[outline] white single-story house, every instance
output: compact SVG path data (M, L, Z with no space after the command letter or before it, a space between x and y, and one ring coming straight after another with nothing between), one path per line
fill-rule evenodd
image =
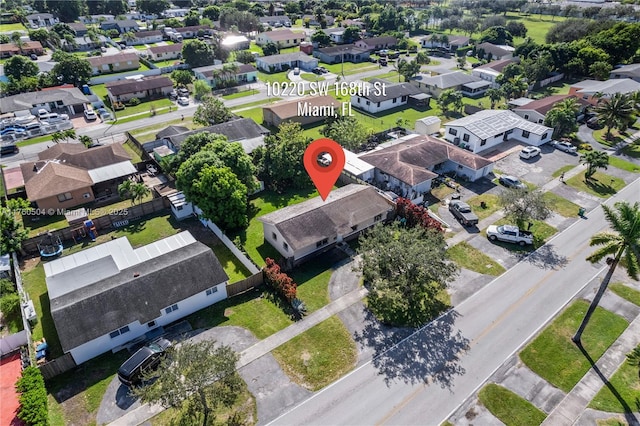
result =
M260 70L267 72L277 72L292 69L297 67L301 69L301 70L310 71L318 66L318 59L308 55L303 52L293 52L284 54L256 57L256 67Z
M238 62L234 62L238 69L233 73L225 73L225 66L228 64L213 65L195 68L193 70L195 78L206 82L211 88L215 88L223 83L231 81L232 83L239 84L251 83L257 81L257 69L251 64L243 64Z
M409 83L398 83L392 84L384 80L378 79L373 79L368 83L363 83L364 91L359 95L355 95L351 97L351 104L357 108L372 113L376 113L390 109L407 105L410 101L415 104L426 103L428 106L430 96L423 93L416 87Z
M258 34L256 37L256 45L263 46L269 43L273 43L280 48L285 48L297 46L302 42L306 40L306 34L302 33L294 32L288 29L282 29L280 30L270 31Z
M147 49L152 61L161 61L181 58L182 54L182 43L176 43L159 46L153 46Z
M416 203L421 203L424 199L424 194L430 191L432 183L432 179L443 173L454 171L459 175L467 176L472 182L490 173L493 169L493 162L473 153L436 138L426 135L408 135L397 140L379 145L375 150L358 155L359 159L375 168L373 176L369 170L361 165L360 168L366 172L356 177L371 183L385 191L391 191Z
M368 61L371 53L368 50L356 47L354 44L344 44L346 45L332 46L318 49L314 49L312 54L322 62L326 64L333 64L347 62L358 63Z
M513 63L517 63L520 61L516 58L512 58L510 59L506 59L493 61L483 65L477 67L472 70L472 75L476 77L480 78L491 83L491 87L496 88L500 86L496 81L497 77L501 75L504 68L508 65Z
M63 351L71 354L76 364L81 364L105 352L121 347L155 329L165 326L227 297L226 288L228 277L212 250L207 246L197 241L188 231L184 231L134 250L126 236L44 264L45 276L50 303L51 314Z
M390 36L380 36L382 37L377 37L362 39L355 42L354 44L358 47L371 51L392 48L396 46L398 42L397 38Z
M158 30L153 30L151 31L141 31L134 33L135 39L126 41L126 45L132 45L151 44L156 43L164 41L163 40L162 32Z
M497 45L490 43L487 42L476 45L476 54L480 55L481 52L485 52L483 58L485 59L490 58L487 60L498 60L509 59L513 58L513 54L515 50L513 47L505 45Z
M126 102L135 97L139 99L166 96L173 90L173 81L169 78L165 76L153 76L140 79L127 79L108 82L105 85L112 104L117 101L122 102Z
M337 27L333 28L326 28L322 30L326 35L327 34L332 42L339 44L343 43L344 39L343 38L345 28L341 27Z
M120 53L113 55L89 57L87 60L91 66L93 75L115 73L133 70L137 70L139 67L139 56L135 53Z
M273 16L267 16L259 17L260 24L267 25L272 27L277 24L283 26L291 26L292 22L287 16L282 15L277 15Z
M476 96L481 94L489 88L490 84L484 84L485 82L478 77L467 74L461 71L454 71L433 76L425 74L418 74L410 79L410 83L420 90L421 92L426 93L435 97L439 97L444 90L451 89L458 91L462 91L465 96Z
M222 48L229 51L250 49L250 40L246 36L242 35L230 35L223 38L221 45Z
M470 38L465 36L455 36L453 35L447 36L447 42L445 43L438 38L435 41L433 38L434 34L430 34L420 40L421 47L426 48L437 48L435 47L443 48L450 51L454 51L461 47L469 46Z
M301 203L283 208L258 218L263 224L264 239L276 249L290 265L294 265L331 248L338 243L356 238L364 230L387 219L394 209L394 204L369 185L350 184L333 190L324 202L319 196Z
M174 28L174 32L179 33L185 39L196 38L200 34L204 35L205 34L210 35L214 33L211 27L207 25L198 25L196 26L180 27Z
M553 133L553 129L540 124L530 122L509 110L483 110L471 115L445 123L445 139L471 152L476 153L493 148L505 141L513 139L530 145L539 146L550 141Z

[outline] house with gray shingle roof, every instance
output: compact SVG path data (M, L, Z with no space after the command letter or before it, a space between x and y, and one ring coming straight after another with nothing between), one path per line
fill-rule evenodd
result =
M640 64L632 64L621 66L615 69L610 72L610 79L616 79L629 78L636 81L636 82L640 82Z
M257 57L256 60L256 67L261 70L267 72L278 72L299 67L301 70L310 71L318 66L318 59L308 55L303 52L295 52L291 53Z
M423 92L438 98L443 90L451 89L461 91L468 96L479 95L482 90L486 91L490 87L490 83L485 84L481 78L467 74L461 71L455 71L433 76L425 74L418 74L410 79L411 84ZM482 83L479 92L475 86L464 86L472 83Z
M569 90L569 94L578 96L580 98L594 105L601 99L606 99L617 93L627 94L640 91L640 83L629 78L621 78L619 79L610 79L605 81L587 80L572 84Z

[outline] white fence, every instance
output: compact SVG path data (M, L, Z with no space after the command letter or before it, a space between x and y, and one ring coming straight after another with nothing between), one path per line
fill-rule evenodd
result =
M214 233L222 242L240 261L253 275L261 271L243 252L239 250L227 236L211 221L202 217L202 210L194 204L193 206L193 210L198 216L201 222L202 223L214 232Z
M539 89L546 86L550 84L561 80L565 77L563 73L558 73L560 74L553 75L553 76L542 80L533 85L529 85L529 90L533 90L536 85Z

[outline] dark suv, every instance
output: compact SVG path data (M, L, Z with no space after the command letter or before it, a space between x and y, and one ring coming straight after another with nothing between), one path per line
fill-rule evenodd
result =
M167 348L171 347L171 342L165 338L160 338L136 351L131 357L122 364L118 371L118 377L121 383L128 387L136 386L141 384L145 373L153 370L157 368L165 355Z

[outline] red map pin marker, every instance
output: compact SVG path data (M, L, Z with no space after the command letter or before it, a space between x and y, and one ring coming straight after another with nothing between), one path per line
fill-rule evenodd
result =
M323 201L327 198L333 186L343 170L345 163L345 155L342 147L332 139L324 138L313 141L306 149L304 155L303 162L306 170L311 178Z

